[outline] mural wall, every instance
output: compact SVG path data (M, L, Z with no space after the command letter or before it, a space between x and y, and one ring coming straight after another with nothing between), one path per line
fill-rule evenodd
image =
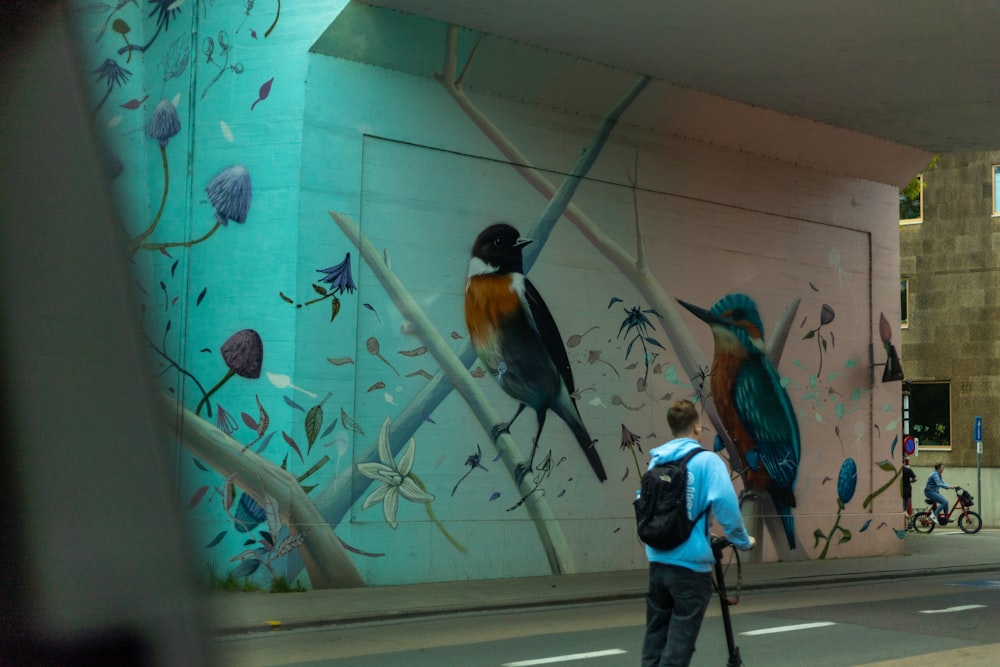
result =
M668 439L664 412L675 399L690 398L702 405L711 447L729 463L748 523L764 543L759 558L789 560L887 553L898 548L898 402L871 384L871 346L890 337L898 278L878 263L893 252L895 189L670 136L657 83L541 51L513 59L524 47L364 6L296 5L202 1L76 5L97 125L107 137L114 187L121 203L122 251L134 265L138 317L171 422L179 499L189 515L197 558L210 580L250 577L264 585L277 578L308 587L374 585L644 567L630 506L650 449ZM582 67L595 73L589 88L545 86Z

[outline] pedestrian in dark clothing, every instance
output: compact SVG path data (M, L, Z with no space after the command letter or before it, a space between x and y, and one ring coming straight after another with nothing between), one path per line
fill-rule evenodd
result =
M901 492L903 503L903 511L909 516L913 514L912 503L912 483L917 480L917 476L913 470L909 467L909 458L903 458L903 467L901 473Z
M641 667L685 667L689 665L712 590L710 571L715 561L708 532L709 514L713 515L735 547L742 550L752 549L756 540L746 532L740 512L738 500L727 468L722 459L714 454L690 458L688 465L688 519L699 518L688 540L668 551L645 546L650 568L647 597L647 624L642 653ZM668 409L667 420L674 439L652 450L650 466L679 459L691 451L702 448L698 439L702 430L697 409L690 400L679 400Z

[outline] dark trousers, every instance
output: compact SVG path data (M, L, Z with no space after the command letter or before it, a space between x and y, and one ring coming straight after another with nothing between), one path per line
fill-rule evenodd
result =
M647 608L647 624L642 654L642 667L687 667L690 663L705 612L712 593L711 573L696 572L682 567L651 562L649 573L649 588L646 596Z

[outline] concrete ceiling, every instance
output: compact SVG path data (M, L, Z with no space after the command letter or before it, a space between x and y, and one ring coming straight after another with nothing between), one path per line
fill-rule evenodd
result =
M933 1L929 0L767 0L755 2L740 0L364 0L372 4L506 37L747 104L817 121L933 152L993 150L1000 148L1000 6L996 0Z

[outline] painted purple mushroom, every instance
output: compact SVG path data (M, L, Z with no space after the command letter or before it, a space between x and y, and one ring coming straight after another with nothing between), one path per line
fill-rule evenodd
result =
M260 335L253 329L244 329L233 334L220 348L220 352L226 365L229 369L226 374L201 400L196 409L195 414L199 414L202 408L210 396L215 392L234 375L252 379L260 378L263 356L263 345Z
M166 147L170 139L180 132L181 126L179 116L175 106L169 99L163 99L156 105L146 131L147 136L155 140L159 144L164 175L164 186L160 206L154 219L147 229L134 238L129 245L129 253L134 254L145 240L153 233L162 217L169 190L169 171Z
M163 99L156 105L146 132L147 136L157 141L161 147L165 147L171 138L177 134L181 128L178 112L172 102L167 99Z
M252 198L252 187L249 173L243 165L233 165L224 170L212 179L205 188L208 197L216 212L216 221L225 227L229 220L239 223L244 223L247 217Z

